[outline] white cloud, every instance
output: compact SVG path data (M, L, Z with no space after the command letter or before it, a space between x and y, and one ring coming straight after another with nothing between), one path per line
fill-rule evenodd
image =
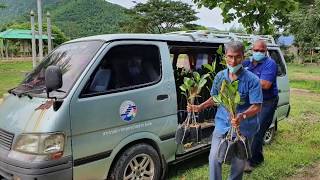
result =
M221 15L221 9L219 8L214 8L213 10L209 10L208 8L201 7L203 8L198 9L191 0L180 0L183 2L194 5L194 7L198 13L197 16L200 18L194 23L208 27L213 27L222 30L226 30L233 26L239 27L237 26L241 25L239 23L235 21L231 23L223 23L223 18ZM107 1L116 4L118 4L127 8L133 7L135 4L134 2L138 3L141 2L143 3L147 1L148 0L105 0Z

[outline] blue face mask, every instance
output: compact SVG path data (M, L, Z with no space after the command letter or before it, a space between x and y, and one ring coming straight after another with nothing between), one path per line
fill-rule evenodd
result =
M242 64L239 64L233 67L227 64L227 66L229 70L229 72L235 74L242 66Z
M260 61L266 57L264 53L260 52L253 52L253 56L252 56L255 61Z

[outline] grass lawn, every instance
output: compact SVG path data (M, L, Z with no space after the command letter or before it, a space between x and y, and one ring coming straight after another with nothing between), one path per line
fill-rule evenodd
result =
M302 65L298 65L290 64L288 66L289 74L290 86L294 88L305 89L310 90L314 92L320 93L320 68L319 66L311 65L306 66Z
M245 179L273 179L275 180L284 178L296 172L297 169L311 164L320 159L320 94L307 92L298 90L294 90L291 94L291 100L292 110L289 118L280 122L279 121L277 134L271 145L265 146L265 163L249 175L245 175ZM203 155L196 157L173 166L169 166L169 179L178 180L184 179L197 180L208 179L208 153L204 153ZM291 87L311 90L316 92L320 92L320 88L319 84L320 78L320 67L293 65L289 65L289 76L291 83ZM32 62L0 62L0 98L8 89L17 85L22 79L25 73L32 69ZM224 166L224 180L227 176L229 171L229 166Z
M0 99L3 95L3 93L6 93L9 89L14 87L19 83L21 82L24 77L26 73L32 70L32 62L30 61L23 61L5 62L1 62L0 60Z

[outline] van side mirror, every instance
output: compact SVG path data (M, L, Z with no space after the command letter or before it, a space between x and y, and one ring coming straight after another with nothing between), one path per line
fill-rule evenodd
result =
M61 70L58 66L52 65L50 66L48 66L45 72L45 81L46 91L49 98L49 93L53 91L61 88L62 86L62 74Z

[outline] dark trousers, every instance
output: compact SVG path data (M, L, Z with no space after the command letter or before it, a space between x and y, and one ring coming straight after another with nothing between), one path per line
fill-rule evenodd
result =
M259 130L254 137L253 142L251 147L252 153L252 157L249 161L251 166L256 166L260 164L264 161L263 150L263 144L264 136L266 132L272 123L274 114L277 106L278 101L279 97L275 97L275 98L268 100L267 100L263 102L261 111L258 116L258 117L260 128Z

